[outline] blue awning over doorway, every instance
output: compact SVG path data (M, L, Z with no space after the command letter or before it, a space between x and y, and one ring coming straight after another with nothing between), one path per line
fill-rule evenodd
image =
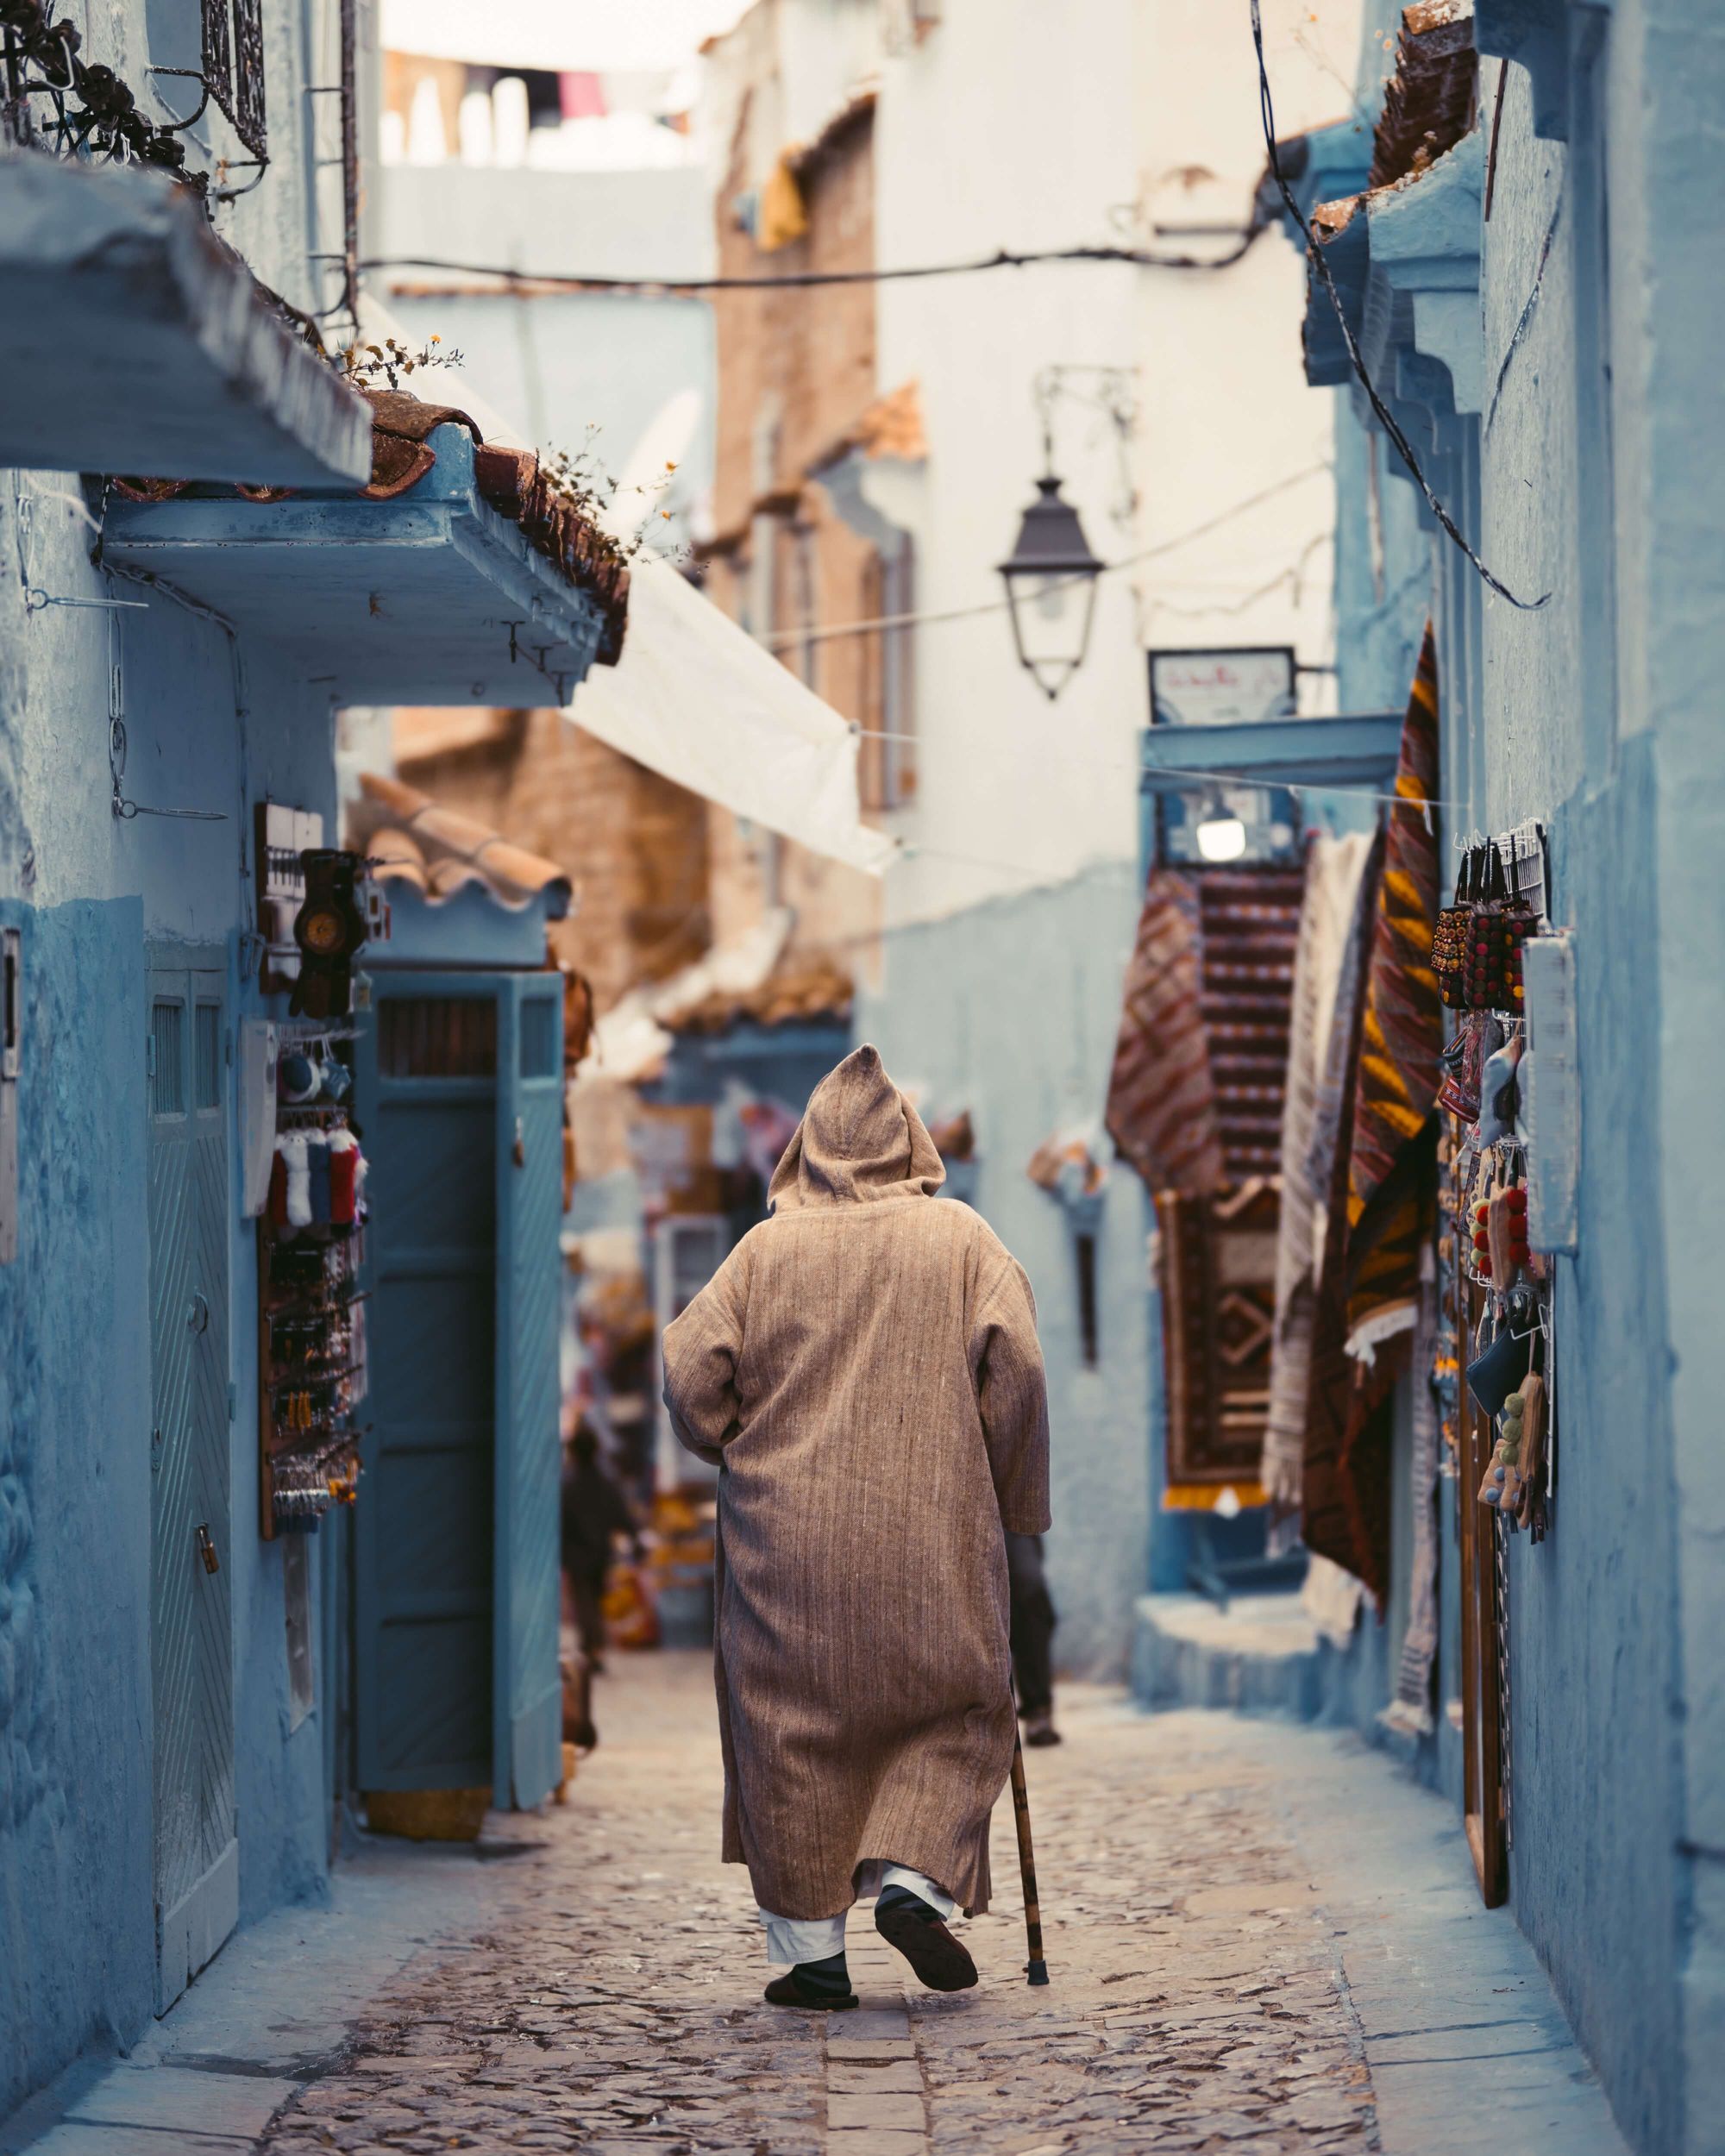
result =
M436 705L473 704L518 708L566 705L594 661L614 648L621 632L621 605L571 580L478 486L475 441L464 425L438 424L427 440L435 461L406 491L381 500L329 491L263 501L210 489L190 489L167 499L110 503L103 555L113 567L161 579L286 655L305 679L326 683L342 703Z

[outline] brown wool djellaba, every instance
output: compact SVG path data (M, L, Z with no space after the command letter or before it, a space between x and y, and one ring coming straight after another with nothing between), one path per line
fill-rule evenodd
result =
M723 1858L747 1864L758 1904L787 1918L828 1918L852 1903L858 1865L879 1858L921 1871L973 1912L988 1906L988 1820L1010 1771L1014 1731L1004 1530L1034 1534L1049 1527L1047 1400L1032 1294L1024 1273L979 1215L937 1194L945 1172L921 1119L865 1045L822 1081L772 1180L770 1219L754 1228L665 1335L666 1402L681 1442L720 1468L716 1677L725 1777Z

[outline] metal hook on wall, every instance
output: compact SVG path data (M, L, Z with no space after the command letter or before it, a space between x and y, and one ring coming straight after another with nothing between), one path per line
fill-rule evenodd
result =
M34 565L35 535L34 509L39 501L58 500L72 507L99 540L102 527L82 498L64 489L19 486L15 489L14 498L17 523L17 547L19 574L27 615L53 606L102 611L146 608L149 603L53 594L35 580Z
M191 809L154 807L135 802L125 796L122 786L129 745L124 711L122 625L110 613L109 649L109 755L111 790L110 805L112 816L118 820L132 821L141 815L183 820L227 821L226 812ZM116 609L148 605L145 602L112 602L104 603Z

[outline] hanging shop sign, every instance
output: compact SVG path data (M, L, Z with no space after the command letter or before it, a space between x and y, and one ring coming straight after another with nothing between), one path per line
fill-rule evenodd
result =
M1286 723L1295 717L1296 663L1292 646L1152 650L1147 654L1152 736L1157 729L1239 729ZM1212 763L1176 795L1158 793L1155 800L1156 856L1170 864L1287 858L1296 842L1292 799L1284 788L1222 783L1214 774L1224 768Z
M1295 656L1291 645L1232 649L1188 649L1154 650L1147 653L1152 724L1177 725L1243 724L1291 718L1295 715Z
M266 993L291 993L298 980L301 956L293 926L304 900L305 882L302 856L323 845L323 819L320 813L267 800L257 805L255 861L258 881L257 920L263 944L259 983Z

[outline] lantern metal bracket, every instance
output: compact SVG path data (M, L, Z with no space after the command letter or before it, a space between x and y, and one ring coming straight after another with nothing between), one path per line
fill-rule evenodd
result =
M1061 399L1097 413L1113 431L1118 463L1118 494L1108 512L1115 522L1130 528L1140 505L1131 448L1140 411L1137 383L1141 368L1082 363L1056 363L1040 369L1032 380L1032 396L1041 428L1044 475L1052 476L1054 407Z

